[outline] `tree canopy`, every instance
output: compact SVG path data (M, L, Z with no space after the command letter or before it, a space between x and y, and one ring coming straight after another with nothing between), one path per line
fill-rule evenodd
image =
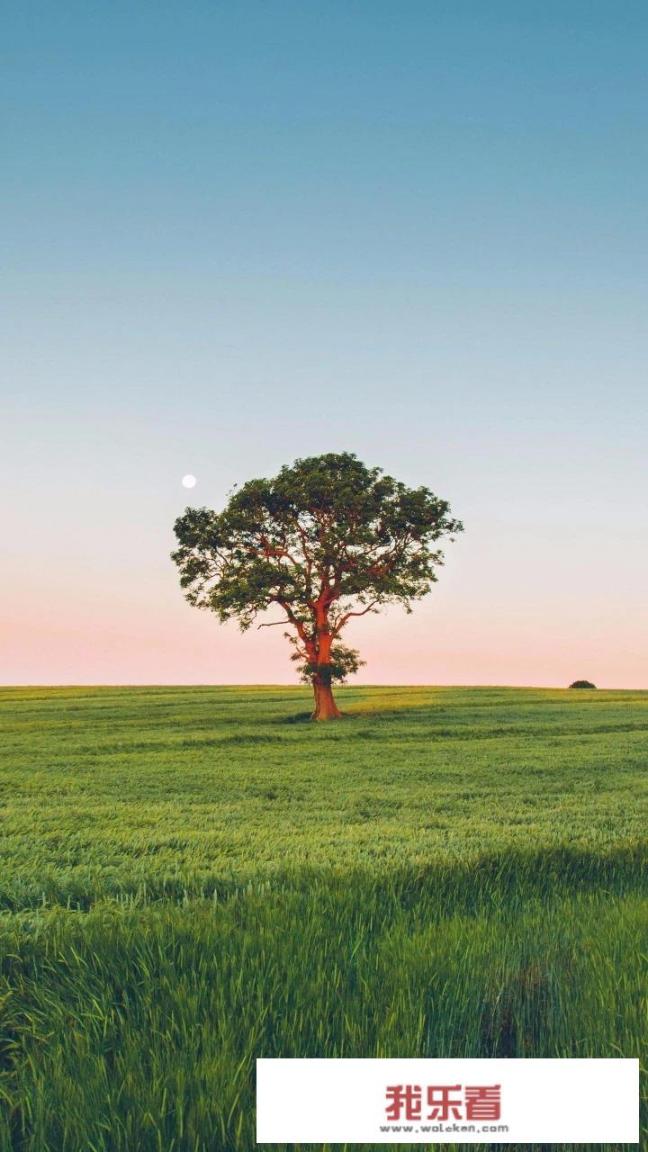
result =
M430 590L444 557L436 542L462 531L462 524L451 516L449 504L425 487L410 488L375 467L368 468L351 453L331 453L294 461L271 479L252 479L233 491L223 512L189 507L174 525L179 547L171 554L180 572L180 582L191 605L214 611L222 622L235 619L244 632L271 608L283 613L278 620L261 621L259 628L284 624L303 678L314 686L316 719L339 716L330 685L358 669L359 653L341 643L340 635L350 620L377 611L389 604L400 604L407 611Z

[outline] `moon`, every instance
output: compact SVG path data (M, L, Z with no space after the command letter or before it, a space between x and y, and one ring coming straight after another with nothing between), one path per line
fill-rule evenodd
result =
M190 489L194 488L197 482L196 477L191 474L187 474L182 477L182 484L185 488Z

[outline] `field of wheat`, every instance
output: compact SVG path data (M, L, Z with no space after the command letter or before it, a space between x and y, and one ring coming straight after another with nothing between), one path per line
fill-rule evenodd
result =
M646 765L648 758L648 693L468 688L348 688L339 693L345 719L325 726L308 723L308 692L282 687L0 689L0 1150L29 1152L242 1152L255 1146L254 1061L259 1056L638 1056L646 1033Z

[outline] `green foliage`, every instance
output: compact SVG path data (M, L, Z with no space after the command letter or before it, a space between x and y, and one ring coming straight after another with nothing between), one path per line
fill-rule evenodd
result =
M595 689L596 687L593 683L587 680L577 680L570 684L570 689Z
M376 611L388 604L401 604L409 613L413 602L426 595L437 578L436 570L443 562L443 553L436 545L440 538L462 532L462 524L451 517L448 503L423 486L412 490L376 468L368 468L349 452L297 460L272 479L253 479L234 492L223 512L188 508L174 525L179 546L173 555L188 602L198 607L213 610L222 622L235 618L243 631L270 609L279 608L284 614L281 620L260 624L289 623L301 655L301 668L329 663L328 652L321 658L319 637L324 630L336 640L350 619ZM330 679L342 679L359 664L340 646L335 670L328 673Z
M301 682L305 684L310 684L314 677L320 677L323 683L346 683L349 676L356 673L366 662L360 658L358 650L350 648L338 642L332 644L329 663L325 665L310 661L301 648L296 637L285 632L286 637L295 650L291 656L291 660L297 664Z
M639 1056L643 1048L646 933L645 800L641 790L645 770L648 693L600 691L588 698L568 691L410 688L344 689L346 722L325 728L296 722L307 715L307 691L297 688L0 689L2 820L0 902L0 1152L254 1152L254 1057L259 1056Z

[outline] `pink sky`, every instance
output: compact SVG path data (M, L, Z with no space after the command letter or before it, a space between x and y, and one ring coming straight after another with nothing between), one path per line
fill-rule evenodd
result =
M566 548L549 573L537 566L537 544L513 549L507 537L486 541L474 532L472 541L467 532L454 547L431 595L409 617L395 607L379 616L358 621L346 634L368 662L356 680L360 683L567 685L575 678L589 678L602 688L648 688L648 628L645 615L637 616L633 598L614 595L615 561L600 567L586 595L578 593L589 556ZM81 539L51 567L45 586L39 570L15 557L12 563L11 613L5 598L2 626L2 682L7 683L296 683L282 629L240 632L234 625L220 626L213 615L193 609L182 600L174 567L162 553L147 572L140 569L140 552L133 547L120 568L111 554L104 555L110 571L102 570L102 554L95 532L85 553ZM502 578L495 562L500 556Z

